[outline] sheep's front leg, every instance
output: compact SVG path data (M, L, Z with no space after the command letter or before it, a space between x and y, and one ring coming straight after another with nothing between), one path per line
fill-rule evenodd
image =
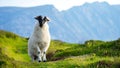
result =
M44 50L43 55L43 62L46 62L47 61L46 56L46 52Z
M44 44L47 45L43 50L43 61L46 62L47 61L46 56L46 51L48 50L49 44Z
M37 51L38 57L38 62L41 62L42 60L42 54L39 47L37 47Z

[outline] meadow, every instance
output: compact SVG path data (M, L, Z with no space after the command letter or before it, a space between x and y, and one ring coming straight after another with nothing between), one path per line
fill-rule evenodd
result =
M39 62L41 63L35 62L31 62L30 58L27 53L27 46L28 38L21 37L13 33L1 30L0 31L0 68L120 68L120 39L115 40L111 41L107 41L93 40L89 40L87 41L83 44L76 44L64 42L57 40L52 40L49 48L47 52L47 56L48 60L47 62Z

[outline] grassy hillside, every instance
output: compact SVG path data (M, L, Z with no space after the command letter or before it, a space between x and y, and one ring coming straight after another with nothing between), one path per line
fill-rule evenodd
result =
M96 40L90 40L85 42L85 44L73 44L67 43L60 41L54 40L56 41L51 41L51 44L49 49L47 53L48 62L40 62L42 63L35 62L31 62L30 58L27 53L27 39L14 34L13 33L0 30L0 68L120 68L120 39L113 41L107 42Z

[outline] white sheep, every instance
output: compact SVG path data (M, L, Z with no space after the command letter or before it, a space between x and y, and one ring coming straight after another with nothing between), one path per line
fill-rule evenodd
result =
M46 52L49 47L50 43L50 37L49 28L48 24L49 18L45 16L46 17L38 16L34 18L38 21L35 25L35 27L33 33L28 41L28 53L32 60L32 61L37 60L39 61L37 62L45 61L43 62L47 61L46 56Z

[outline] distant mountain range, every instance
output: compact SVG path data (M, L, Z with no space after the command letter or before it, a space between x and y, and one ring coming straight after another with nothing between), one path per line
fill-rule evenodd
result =
M33 7L26 8L20 7L0 7L0 29L9 31L13 32L22 36L29 37L31 34L33 30L35 22L36 22L34 18L34 17L39 15L48 16L51 20L49 24L50 26L50 30L52 38L53 39L61 40L66 42L77 43L81 43L85 41L86 40L92 39L109 41L110 40L118 39L120 36L120 5L110 5L106 2L94 2L92 3L86 3L81 6L76 6L64 11L59 11L52 5L48 5Z

